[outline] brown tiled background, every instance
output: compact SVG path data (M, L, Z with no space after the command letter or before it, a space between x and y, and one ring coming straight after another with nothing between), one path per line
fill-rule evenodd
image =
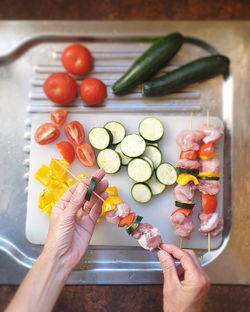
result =
M250 20L250 0L153 0L67 0L0 0L0 19L5 20L45 20L43 19L58 20L184 20ZM155 312L162 311L162 285L146 285L124 286L120 285L118 286L66 286L63 291L55 307L54 311L98 311L102 312L106 311L113 312L134 311ZM250 286L216 285L212 285L206 305L205 312L242 312L249 311L250 303ZM0 287L0 312L4 309L16 291L17 286L10 286L4 285Z

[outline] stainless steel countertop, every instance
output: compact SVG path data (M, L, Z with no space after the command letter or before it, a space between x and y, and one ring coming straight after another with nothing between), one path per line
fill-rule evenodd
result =
M98 38L113 37L123 37L156 36L171 32L178 31L186 35L203 39L218 48L220 52L229 56L232 62L231 69L234 89L233 108L233 120L230 119L231 99L224 94L223 102L228 100L228 105L224 103L222 115L229 124L229 134L232 138L234 145L232 167L234 171L227 173L228 179L232 178L232 191L225 194L229 199L233 198L232 205L232 212L233 218L231 235L223 243L226 248L220 256L205 268L209 274L213 283L226 283L239 284L249 283L250 279L249 244L250 215L248 205L250 197L250 172L249 168L250 160L248 156L250 151L249 136L249 106L250 90L248 86L250 74L250 22L176 22L98 22L94 21L88 22L73 21L61 22L16 22L0 22L0 57L4 66L0 67L0 114L1 118L0 139L1 171L3 175L0 183L2 192L0 199L0 215L4 217L11 211L11 219L1 223L0 235L8 232L8 237L0 237L0 283L19 283L28 269L24 266L31 265L33 260L41 251L41 247L29 245L29 253L27 257L26 243L24 235L25 217L20 218L20 209L25 216L26 206L26 195L23 191L25 185L23 161L18 153L25 144L23 137L25 128L24 120L28 128L27 114L25 108L18 109L18 98L27 98L28 90L17 84L21 77L23 63L18 61L24 57L28 47L35 47L43 37L46 42L52 42L58 36L63 38L66 34L70 37L98 36ZM68 283L102 283L152 283L161 282L159 268L152 266L150 272L145 272L139 264L134 270L128 272L122 264L119 271L113 271L112 266L106 269L106 274L100 274L99 270L92 270L91 281L84 272L84 268L91 269L86 263L81 263L78 270L71 273ZM22 236L17 249L10 247L10 242L15 241L17 235ZM19 65L19 77L15 77L15 73L7 62ZM139 262L143 256L139 251L133 250ZM230 154L230 145L226 152ZM7 84L12 80L14 85ZM11 259L19 260L19 264ZM231 210L227 215L231 217ZM121 256L124 251L120 250ZM9 57L11 51L11 60Z

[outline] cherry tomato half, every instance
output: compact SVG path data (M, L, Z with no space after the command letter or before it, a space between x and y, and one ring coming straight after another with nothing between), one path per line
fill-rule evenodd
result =
M51 121L56 125L59 127L62 126L62 125L66 120L68 113L68 111L64 109L58 109L52 112L51 113Z
M92 55L91 54L87 48L79 44L74 44L65 48L65 49L62 54L61 60L63 65L67 72L71 73L71 74L80 76L84 75L88 73L92 67L93 61Z
M69 103L76 97L77 91L77 85L75 80L70 76L68 74L59 72L60 73L54 73L47 78L44 83L43 88L44 91L47 97L52 101L58 104L64 105Z
M213 153L214 147L212 142L207 143L202 145L201 146L198 153L200 154L198 155L205 156L209 156Z
M86 167L90 167L94 166L96 162L96 158L95 151L91 145L87 142L85 142L82 144L77 146L76 149L76 154L80 162Z
M41 145L45 145L50 143L54 141L59 137L60 133L60 132L56 126L54 124L50 123L44 123L46 124L41 125L36 131L34 136L37 143Z
M212 213L216 210L217 204L217 200L215 195L211 195L202 193L202 205L205 213L207 214Z
M181 151L180 155L180 159L183 159L196 160L198 155L197 152L198 151L191 150L187 150L185 151Z
M96 105L101 103L106 98L107 94L107 89L105 85L101 80L94 78L88 78L83 80L80 86L80 95L83 101L90 105Z
M74 161L75 157L75 152L74 148L72 144L66 141L62 141L57 144L56 145L64 159L65 160L70 163L72 163Z
M71 143L75 145L79 145L83 143L85 136L85 132L83 126L77 121L72 121L64 126L64 130L67 137Z
M171 216L178 212L182 213L185 217L191 216L193 212L192 209L179 208L175 210L171 215Z

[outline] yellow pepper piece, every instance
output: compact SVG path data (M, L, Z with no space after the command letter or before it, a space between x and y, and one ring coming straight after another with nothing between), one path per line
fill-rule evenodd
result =
M68 177L70 178L67 178L65 182L69 187L75 184L76 182L72 177Z
M78 176L78 180L79 178L80 180L87 177L87 173L82 173L78 174L77 178Z
M205 160L209 159L214 158L214 157L219 155L219 153L212 153L211 155L207 156L199 155L199 158L203 160Z
M203 172L200 172L198 175L198 177L220 177L220 174L217 174L211 171L207 171Z
M100 223L101 221L101 219L99 217L97 220L97 223Z
M178 183L183 186L190 182L190 181L194 181L192 182L197 185L198 183L199 185L199 183L198 179L194 176L190 174L187 174L183 173L185 174L180 174L177 179L177 183Z
M63 195L68 188L68 186L64 183L63 183L60 181L55 180L51 179L48 185L48 188L51 193L55 193L61 195Z
M38 206L41 210L42 209L52 200L53 200L53 198L49 192L48 190L44 189L44 190L40 192L38 200Z
M50 178L50 170L44 163L37 171L34 176L36 179L44 185L47 186L49 182Z
M42 210L42 212L44 212L48 213L49 217L51 215L51 211L55 204L54 202L51 202L45 206Z
M111 186L107 188L106 191L108 193L109 197L112 196L118 196L118 191L116 187L115 186Z
M66 179L66 170L61 167L54 159L51 159L50 165L51 173L50 171L51 176L52 176L59 180L65 181ZM61 160L55 159L59 162L65 167L68 168L70 164L66 161L65 160Z
M120 198L119 197L115 197L111 196L113 197L109 197L103 202L102 207L102 211L100 216L102 216L107 212L113 210L114 210L116 205L122 202Z

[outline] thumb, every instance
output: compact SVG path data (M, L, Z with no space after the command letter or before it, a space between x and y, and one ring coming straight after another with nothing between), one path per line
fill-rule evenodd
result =
M158 253L158 257L160 261L162 268L165 282L170 281L174 281L179 282L179 278L178 277L176 268L174 260L172 256L165 251L164 250L160 250Z
M79 209L83 206L84 200L85 200L86 188L83 184L84 183L79 183L76 188L70 199L70 200L65 210L66 212L66 213L70 214L75 215Z

